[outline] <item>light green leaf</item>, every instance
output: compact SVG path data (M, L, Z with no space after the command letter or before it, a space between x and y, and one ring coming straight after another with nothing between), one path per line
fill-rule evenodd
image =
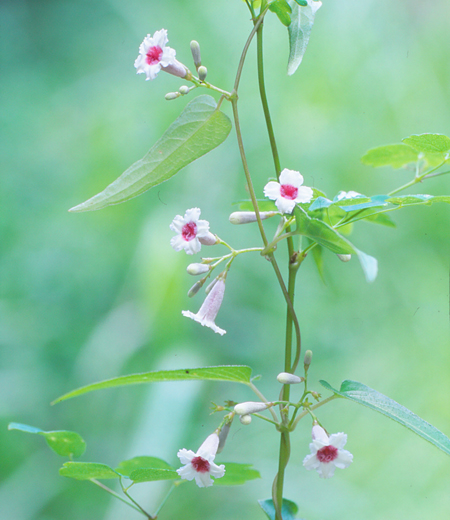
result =
M436 202L441 202L450 203L450 196L435 196L423 194L416 194L414 195L396 196L387 199L387 202L397 205L401 206L414 205L430 205Z
M389 216L381 212L379 213L371 213L366 215L363 213L359 216L362 216L366 221L378 224L384 225L388 227L394 228L397 226L396 225Z
M319 381L323 386L340 396L346 398L370 408L386 416L408 428L446 453L450 455L450 439L436 428L416 415L406 408L395 401L361 383L349 380L344 380L339 391L335 389L325 381Z
M292 10L290 4L285 0L275 0L269 4L269 9L276 14L283 25L289 26L291 22L291 16L290 14Z
M138 456L131 459L126 460L121 462L117 468L114 468L116 472L124 476L129 478L132 473L137 470L153 468L154 469L168 469L172 470L174 468L172 466L160 458L148 456Z
M394 144L390 145L377 147L370 150L361 158L362 163L371 166L376 167L389 165L395 168L399 168L413 162L417 162L419 153L406 144Z
M71 431L44 431L38 428L32 426L16 423L10 423L8 426L8 430L17 430L29 433L41 435L45 438L49 447L59 455L70 457L80 457L85 452L86 444L82 437L78 433Z
M144 469L138 469L132 472L129 478L136 483L165 480L175 480L180 478L177 472L173 469L149 468Z
M79 388L64 395L56 399L52 404L96 390L136 384L173 381L203 380L218 381L226 381L246 384L250 382L251 372L251 368L247 366L239 365L233 366L220 366L175 370L161 371L133 374L114 378L95 383Z
M59 471L60 475L79 480L102 479L107 479L118 478L119 476L113 469L106 465L99 463L77 462L66 462Z
M320 277L322 281L325 285L326 282L325 279L325 267L323 257L323 249L321 245L317 244L312 250L312 255L316 266Z
M77 212L96 210L126 201L167 180L177 173L182 168L218 146L225 140L231 129L231 123L228 117L218 109L214 99L210 96L202 95L191 101L185 108L182 113L144 157L132 165L117 179L100 193L81 204L74 207L68 211Z
M427 153L427 152L436 153L445 153L450 151L450 138L445 135L441 134L432 134L424 133L426 134L414 135L405 138L401 141L418 152L422 152Z
M302 8L295 0L290 0L289 3L292 9L291 22L288 28L290 51L288 62L288 75L292 75L300 65L308 44L314 21L316 11L321 7L322 3L321 1L308 0L308 5Z
M298 506L293 502L287 499L283 499L282 508L282 512L281 510L283 520L295 520L298 510ZM275 520L275 509L272 498L265 500L257 500L260 506L270 520Z
M215 485L220 486L224 486L241 485L245 483L250 480L261 478L259 471L252 469L252 464L248 464L236 463L229 462L224 464L226 469L224 476L214 480ZM217 463L218 465L221 463Z

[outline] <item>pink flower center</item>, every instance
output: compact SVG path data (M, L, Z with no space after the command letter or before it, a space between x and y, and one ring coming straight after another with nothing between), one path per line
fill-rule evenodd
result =
M184 240L188 242L196 238L197 230L197 226L195 222L188 222L183 226L181 235Z
M280 195L284 198L291 200L295 200L297 196L298 192L298 188L291 185L285 184L280 186Z
M209 472L210 468L210 463L206 460L199 456L192 459L191 464L196 471L200 473L204 473Z
M338 450L336 447L329 445L331 446L326 446L317 451L317 457L320 462L327 463L331 462L337 458L338 456Z
M152 46L154 47L150 47L146 54L146 63L149 65L154 65L160 62L163 51L160 46Z

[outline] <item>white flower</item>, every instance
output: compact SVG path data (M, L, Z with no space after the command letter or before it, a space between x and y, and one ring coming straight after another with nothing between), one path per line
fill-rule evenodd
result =
M344 192L346 191L340 191L336 197L336 201L347 200L347 199L360 198L365 196L355 191Z
M191 311L182 311L183 315L196 321L202 325L210 328L215 332L223 335L227 332L220 328L214 323L222 302L225 288L225 283L223 278L219 278L210 291L197 314L192 313Z
M200 251L201 247L201 243L208 245L214 244L217 241L213 234L209 232L209 222L205 220L198 220L201 212L199 208L193 208L187 210L184 217L177 215L171 224L169 228L179 234L172 238L170 242L172 247L177 251L184 249L186 253L191 255Z
M207 437L196 453L191 450L181 449L177 455L184 466L178 469L177 472L181 478L190 481L195 479L196 484L200 487L208 487L213 485L213 481L210 476L217 478L223 477L225 473L225 465L218 466L213 462L219 446L219 437L216 432Z
M246 415L263 411L273 406L273 402L262 403L264 402L243 402L235 405L234 410L236 414L241 415Z
M275 200L275 203L278 209L281 213L291 213L297 203L306 203L310 202L313 196L313 192L310 187L302 186L303 182L303 177L299 172L287 169L284 169L281 173L279 178L280 182L271 181L264 187L264 195L270 199Z
M343 469L349 466L352 462L353 456L349 451L342 449L345 445L347 441L347 435L343 433L339 433L333 434L329 437L323 428L316 424L312 429L312 442L309 446L312 454L306 456L303 462L304 467L308 470L316 469L322 478L330 478L334 475L335 467Z
M134 65L137 70L137 74L146 73L146 80L151 80L155 79L161 69L182 78L186 76L188 71L184 65L177 61L175 57L176 51L166 45L168 41L166 29L162 29L154 33L153 38L149 33L144 39L139 48L139 55L135 61Z

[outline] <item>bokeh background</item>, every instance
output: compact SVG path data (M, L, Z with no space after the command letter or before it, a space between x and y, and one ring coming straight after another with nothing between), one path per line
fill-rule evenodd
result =
M231 90L239 55L252 26L243 1L121 0L3 0L0 5L1 92L0 317L0 515L3 520L134 520L141 516L89 483L72 481L57 475L62 460L47 448L42 438L6 429L11 420L47 429L77 430L89 444L83 460L115 464L136 455L155 455L177 464L176 451L182 447L196 449L219 421L209 414L210 401L254 399L246 389L228 384L186 383L131 387L97 392L51 407L52 399L81 385L127 373L222 364L249 364L262 378L259 384L265 395L275 398L280 389L275 377L282 368L284 304L269 264L257 256L238 259L228 277L225 299L217 321L228 332L223 338L181 316L181 309L198 310L202 294L190 301L185 294L194 280L184 271L191 258L170 248L172 217L198 205L214 231L236 246L259 246L258 232L252 226L234 227L227 221L234 201L247 197L234 133L221 147L186 168L171 180L127 203L91 213L71 214L66 210L99 192L149 149L181 111L188 99L165 102L164 93L179 89L180 79L161 73L154 83L135 75L133 63L144 35L164 27L179 59L191 65L189 40L198 39L211 82ZM292 78L285 75L288 51L287 30L271 15L267 17L265 47L267 86L283 166L302 171L306 182L333 196L341 189L373 194L386 193L409 180L408 172L364 167L359 159L370 147L397 142L412 133L450 133L450 5L448 1L390 0L328 0L319 11L303 65ZM393 214L397 229L361 222L351 238L358 247L379 259L379 277L368 285L356 260L343 265L333 254L326 254L326 285L321 281L311 260L303 264L296 292L304 346L315 352L310 374L312 386L320 392L319 378L338 386L343 379L356 379L392 397L445 432L450 434L449 273L449 206L407 208ZM284 495L299 504L301 517L310 520L447 518L450 507L450 461L446 455L388 419L346 401L321 409L320 417L330 432L347 431L354 464L326 482L301 466L311 437L309 420L292 435L293 451ZM242 487L199 489L192 483L180 486L160 512L160 518L263 519L255 500L269 497L277 459L278 439L268 424L254 420L251 426L234 425L221 460L253 463L263 477ZM255 81L255 49L251 49L241 85L241 116L247 154L259 194L273 171ZM134 495L152 511L164 495L168 484L140 484ZM450 194L450 178L439 177L417 187L416 193ZM269 234L277 223L267 222Z

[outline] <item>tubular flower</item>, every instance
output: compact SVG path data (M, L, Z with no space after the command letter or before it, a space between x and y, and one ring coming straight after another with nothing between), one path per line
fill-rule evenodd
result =
M198 208L187 209L184 217L177 215L171 224L169 228L179 234L172 238L170 242L172 247L177 251L184 249L186 253L191 255L200 251L202 243L207 245L211 245L215 243L216 239L213 234L209 232L209 222L205 220L199 220L201 210Z
M155 79L161 69L172 74L182 78L186 76L188 71L184 65L177 61L175 57L176 51L166 45L168 41L166 29L162 29L154 33L153 38L149 33L144 39L139 48L139 55L135 61L134 65L137 70L137 74L146 73L146 80L151 80Z
M303 177L299 172L287 169L284 169L281 173L279 179L280 182L270 181L264 188L264 195L270 199L275 200L275 203L278 209L281 213L291 213L297 203L306 203L310 202L313 196L313 191L310 187L302 186L303 182Z
M219 278L208 294L197 314L195 314L190 311L182 311L183 315L196 321L202 325L210 328L215 332L223 335L227 332L220 328L214 323L222 302L225 288L225 283L223 278Z
M312 454L306 456L303 462L304 467L308 470L315 469L322 478L330 478L334 475L335 467L343 469L349 466L352 462L353 456L349 451L342 449L345 445L347 441L347 435L343 433L332 434L329 438L323 427L316 425L312 429L312 442L309 446Z
M225 465L218 466L213 462L217 452L219 444L219 437L216 432L207 437L196 453L191 450L182 449L178 451L177 455L184 466L176 470L181 478L190 481L195 479L196 484L200 487L208 487L213 485L213 481L210 477L219 478L224 477L225 471Z

